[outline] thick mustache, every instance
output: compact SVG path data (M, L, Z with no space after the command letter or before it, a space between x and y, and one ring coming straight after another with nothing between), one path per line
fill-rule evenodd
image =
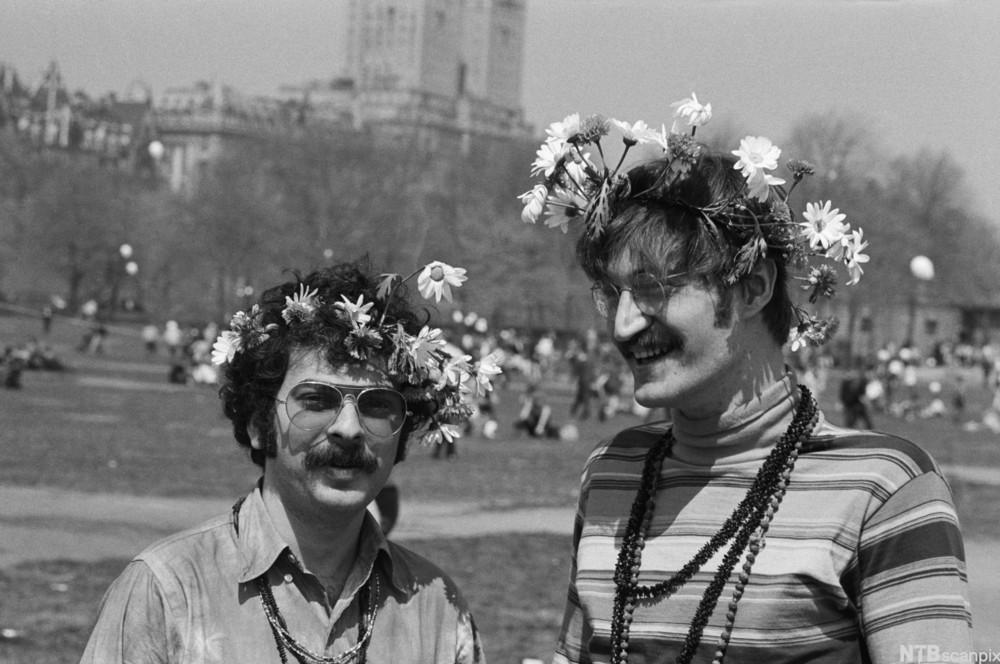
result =
M321 444L307 451L304 461L305 469L316 470L329 467L346 468L358 468L367 473L373 473L378 467L378 458L364 445L353 445L346 449L335 444Z

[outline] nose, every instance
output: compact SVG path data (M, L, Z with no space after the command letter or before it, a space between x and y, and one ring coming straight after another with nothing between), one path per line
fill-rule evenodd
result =
M615 311L613 332L615 340L620 342L627 341L649 325L649 319L639 308L636 304L631 291L623 290L620 295Z
M365 431L362 425L356 401L352 395L347 395L338 413L326 428L326 433L328 437L344 440L364 440Z

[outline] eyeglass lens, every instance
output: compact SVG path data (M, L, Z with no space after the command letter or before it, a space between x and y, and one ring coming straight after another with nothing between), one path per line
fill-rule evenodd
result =
M345 403L349 399L355 402L361 423L370 434L380 436L393 435L401 429L406 416L406 403L402 395L393 389L380 387L362 388L307 382L295 386L289 393L285 401L286 411L293 425L303 430L310 431L326 428L337 418Z
M617 308L621 293L626 290L630 292L637 307L644 313L653 313L663 306L670 292L657 278L647 274L641 274L636 276L631 285L626 287L621 287L609 282L599 282L594 284L592 291L595 307L599 315L606 318Z

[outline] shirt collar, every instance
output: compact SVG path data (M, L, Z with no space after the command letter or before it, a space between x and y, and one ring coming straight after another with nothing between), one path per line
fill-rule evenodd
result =
M241 558L240 582L248 582L264 574L275 562L288 547L282 539L269 516L258 486L244 500L238 511L237 545Z
M243 501L238 511L237 543L241 561L239 582L249 582L267 572L289 548L276 529L264 503L258 486ZM360 534L356 566L365 570L365 580L377 562L382 571L396 590L402 592L409 587L409 580L401 567L393 563L392 549L374 516L366 511Z

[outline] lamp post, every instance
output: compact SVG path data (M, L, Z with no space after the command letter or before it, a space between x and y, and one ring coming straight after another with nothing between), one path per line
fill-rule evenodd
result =
M934 265L930 258L923 255L916 255L911 260L909 265L911 274L915 280L910 293L909 306L909 316L905 343L912 348L915 344L915 338L917 311L918 306L922 298L926 283L934 279L935 274Z

